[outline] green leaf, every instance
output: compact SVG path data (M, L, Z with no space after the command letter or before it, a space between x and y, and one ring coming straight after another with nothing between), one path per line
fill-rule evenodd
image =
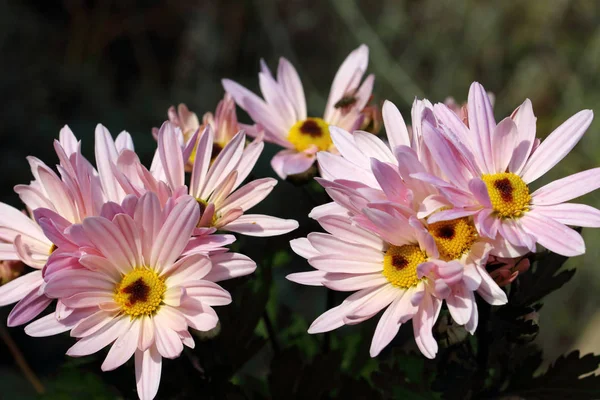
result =
M595 371L600 366L600 356L588 354L580 358L580 352L576 350L565 356L559 357L545 373L537 377L533 377L533 366L542 359L532 360L523 365L527 368L517 372L523 374L518 381L512 381L507 392L511 395L517 395L529 399L547 400L556 399L577 400L596 399L600 398L600 376L594 374L582 377Z

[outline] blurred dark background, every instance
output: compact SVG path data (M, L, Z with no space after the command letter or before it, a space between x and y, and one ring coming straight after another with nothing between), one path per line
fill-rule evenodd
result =
M95 124L102 123L115 135L124 129L130 132L142 159L149 162L156 147L149 130L165 121L167 107L183 102L199 115L213 110L223 94L220 79L228 76L256 91L260 57L274 67L280 55L289 59L299 70L307 96L309 113L321 115L333 75L347 54L363 42L370 47L369 72L376 73L375 101L393 100L409 121L410 106L415 96L440 101L451 95L459 102L465 101L469 85L475 79L496 95L496 116L505 116L529 96L538 119L538 135L543 137L571 115L583 108L600 109L600 2L593 0L502 1L398 0L317 0L99 1L18 1L0 0L0 93L4 94L0 115L0 200L18 206L12 187L32 179L25 157L31 154L53 165L56 161L51 142L66 123L83 142L83 153L93 160L93 136ZM573 281L547 299L541 314L541 333L538 339L550 360L574 347L586 352L600 352L600 305L599 233L583 230L589 252L568 262L579 269ZM600 165L600 125L596 120L574 151L541 182ZM296 196L295 187L283 181L275 190L267 207L271 214L296 218L309 227L305 214L310 201ZM42 375L52 372L52 365L44 365L44 357L53 358L67 349L53 339L26 339L19 328L11 331ZM294 286L281 278L291 271L308 267L294 255L291 269L275 272L277 301L299 311L298 296L313 290ZM5 348L0 343L1 383L24 390L2 398L21 398L29 393L25 383L14 385L20 379ZM255 176L273 175L268 158L278 149L269 145ZM582 201L600 207L600 194L590 194ZM323 310L317 307L305 312L308 323ZM290 236L299 237L307 227ZM243 122L249 121L242 113L238 115Z

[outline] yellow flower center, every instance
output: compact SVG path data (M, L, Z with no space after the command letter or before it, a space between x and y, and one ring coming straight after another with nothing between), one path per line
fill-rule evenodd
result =
M201 199L196 199L200 207L201 215L200 213L200 218L197 224L199 228L200 221L205 212L207 207L209 203L205 200ZM212 217L212 219L210 225L204 227L211 227L215 225L218 219L216 211Z
M311 145L315 145L322 151L326 151L331 147L332 143L329 131L329 126L322 118L314 118L310 117L293 125L288 134L288 141L300 152L308 149Z
M114 295L114 299L121 307L122 312L133 317L148 316L154 314L159 307L163 300L166 287L164 280L153 270L143 267L137 267L125 275L117 286Z
M454 220L437 222L429 225L428 230L434 239L436 243L439 253L439 258L445 261L459 259L470 250L477 237L477 232L472 222L467 218L460 218Z
M418 245L404 245L402 246L391 246L387 251L384 257L383 275L392 285L405 289L417 285L420 280L417 275L417 268L419 264L427 261L427 257L426 253L422 251Z
M54 244L52 244L49 250L49 253L47 254L51 255L57 248L58 247Z
M524 212L529 211L529 207L531 200L528 186L525 183L518 175L508 172L489 174L482 175L482 180L486 184L492 207L498 217L505 218L514 218L523 216Z

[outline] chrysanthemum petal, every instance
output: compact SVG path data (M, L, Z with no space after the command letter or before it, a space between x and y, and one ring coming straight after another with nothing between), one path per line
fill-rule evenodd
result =
M521 173L521 176L525 182L529 184L544 174L564 158L579 141L591 123L593 118L593 112L590 110L582 110L571 117L552 132L540 145L531 156L528 160Z
M583 171L552 182L535 191L532 195L532 203L535 205L552 205L562 203L584 195L599 188L600 186L600 168L595 168L589 170Z
M290 219L283 219L266 215L252 214L244 214L232 222L222 228L233 232L242 233L249 236L254 236L261 237L282 235L298 228L298 222Z
M140 400L150 400L154 399L158 391L161 375L162 359L155 345L154 345L145 351L137 350L135 353L135 368L137 392Z
M566 225L597 228L600 227L600 210L590 206L582 204L568 203L545 206L534 206L535 213L545 216Z
M533 210L524 215L520 220L525 231L534 237L538 243L545 247L551 251L569 257L580 255L585 252L585 244L580 234L567 226L552 219L537 213Z

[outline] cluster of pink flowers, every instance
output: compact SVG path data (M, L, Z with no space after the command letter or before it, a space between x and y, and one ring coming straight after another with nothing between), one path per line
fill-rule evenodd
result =
M135 152L130 135L123 131L115 141L103 126L98 125L95 140L96 168L81 155L80 144L68 127L63 128L54 146L59 159L58 174L40 160L29 157L34 180L28 185L18 185L15 189L26 206L27 214L5 204L0 204L0 257L4 260L19 260L36 270L0 286L0 305L16 303L8 318L9 327L26 324L25 331L32 336L47 336L67 332L78 340L66 353L75 357L89 355L111 345L101 369L113 370L134 356L138 394L143 399L153 399L159 387L162 357L177 358L185 346L194 347L194 339L189 330L207 331L216 327L219 318L212 307L230 304L232 298L217 282L250 274L257 268L255 262L242 254L232 252L226 247L235 241L234 235L216 232L220 230L255 236L272 236L289 232L297 227L297 221L246 213L271 192L277 181L271 178L258 179L243 185L264 147L260 138L246 145L245 134L239 131L215 156L214 151L214 128L208 124L201 133L197 128L187 145L181 143L182 129L167 121L157 133L158 145L151 169L144 168ZM55 300L55 311L32 322ZM191 160L191 180L186 185L185 166Z
M589 110L581 111L560 126L542 142L536 138L536 118L528 99L509 116L498 123L494 119L490 97L479 83L472 83L466 107L461 107L415 99L412 110L412 128L408 127L397 108L390 101L384 103L382 112L388 143L364 131L348 132L337 127L329 127L337 153L318 152L317 157L322 178L317 178L334 202L315 208L311 214L328 233L312 233L291 243L295 252L308 260L314 271L291 274L288 279L306 285L324 286L333 290L354 292L339 305L317 318L308 331L312 333L324 332L371 318L384 309L372 340L371 355L376 356L395 336L401 325L411 319L417 346L426 357L434 358L438 349L432 330L444 301L453 320L472 334L478 326L478 314L475 292L491 305L504 305L508 298L499 285L506 285L529 268L529 262L523 255L536 251L536 243L565 256L583 255L586 247L579 233L567 226L600 227L600 211L586 205L565 202L600 188L600 168L584 171L548 184L531 193L529 185L558 163L577 143L592 121L593 113ZM485 266L498 267L490 274Z
M269 195L277 181L269 177L246 182L267 141L284 148L270 161L274 171L282 178L306 172L317 161L320 178L316 178L333 201L314 208L310 214L325 230L289 242L294 252L307 259L314 270L287 275L290 281L353 294L312 322L308 333L324 332L367 320L383 310L372 339L371 356L377 356L393 339L402 325L411 320L416 344L425 356L433 359L439 349L432 331L444 303L454 321L473 334L479 322L475 293L492 305L506 304L507 296L502 287L530 268L527 253L535 252L537 244L564 256L576 256L586 251L581 235L568 226L600 227L600 211L589 206L566 202L600 187L600 169L584 171L556 181L531 192L529 185L557 164L575 146L593 120L589 109L577 113L542 141L536 138L536 119L529 99L497 124L489 95L478 82L471 85L466 105L415 100L412 109L412 126L407 126L396 106L387 100L381 109L387 140L362 130L374 82L372 74L363 79L368 65L368 48L364 45L351 52L335 76L323 117L309 117L302 82L290 62L281 58L275 77L263 61L258 79L264 100L231 80L222 80L227 93L214 114L199 118L184 105L168 110L168 121L153 132L158 144L150 169L141 164L129 133L123 132L114 140L102 125L97 125L95 141L96 167L81 154L80 143L66 126L53 146L60 162L56 172L34 156L29 158L34 181L14 188L27 208L26 213L0 203L0 253L5 281L14 278L9 266L18 260L35 270L0 286L0 305L17 303L7 319L10 326L23 325L30 336L46 336L67 332L78 341L66 352L71 356L85 356L111 346L101 369L113 370L134 356L138 394L141 399L153 399L159 388L162 358L177 358L186 346L195 346L191 330L207 331L216 327L219 318L212 307L230 304L232 298L217 282L253 273L255 261L228 249L237 235L268 236L286 234L299 226L296 221L246 212ZM252 124L237 123L236 104L254 120ZM35 320L52 303L56 310ZM489 264L500 267L488 273ZM255 139L247 143L246 133Z

